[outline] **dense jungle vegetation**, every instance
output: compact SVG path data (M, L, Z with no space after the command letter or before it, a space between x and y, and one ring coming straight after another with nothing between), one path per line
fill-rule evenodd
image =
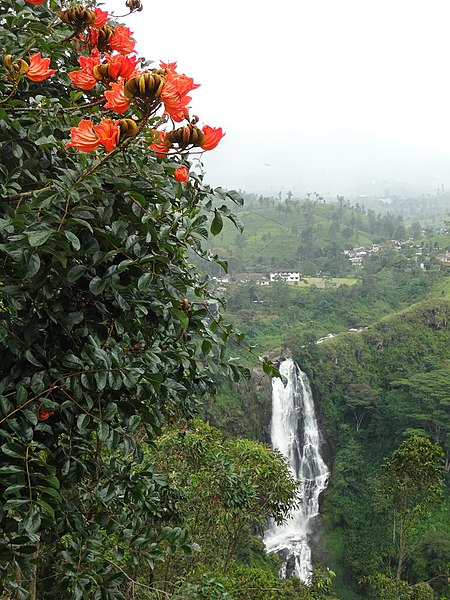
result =
M194 420L206 391L213 395L220 377L235 381L250 374L227 354L227 338L242 339L215 308L216 297L207 280L191 260L192 254L220 264L204 247L207 236L220 234L225 219L236 220L227 203L242 204L240 194L206 185L188 155L214 149L224 135L221 128L200 124L198 117L189 117L190 93L198 87L192 78L178 72L176 63L161 63L155 68L137 56L132 32L92 1L83 5L67 0L16 0L0 3L0 38L3 55L0 77L0 593L1 600L127 600L259 598L331 599L332 572L318 566L310 585L278 580L278 559L265 556L259 536L270 518L280 522L296 501L296 488L283 457L258 441L228 438L202 421ZM142 2L127 0L125 13L141 13ZM266 375L277 374L270 361L261 360Z
M450 530L449 482L450 432L450 270L436 257L450 247L443 219L442 226L424 236L424 229L413 245L398 249L378 238L382 248L364 259L363 266L349 271L336 270L329 277L313 278L308 270L301 284L273 283L268 286L258 285L255 279L238 284L229 283L225 293L229 318L239 324L260 352L273 350L281 357L291 352L310 379L321 416L329 462L332 470L331 483L323 498L322 538L316 550L317 560L337 573L334 588L338 597L347 600L362 598L449 598ZM254 414L258 414L266 436L270 411L267 407L270 400L261 387L255 366L254 386L243 385L239 388L224 384L213 402L207 405L207 416L226 430L233 433L256 432ZM386 492L386 465L395 452L404 453L408 444L420 443L425 439L443 467L441 492L434 495L434 488L416 490L407 498ZM343 209L343 215L356 209L318 204L315 208L317 219ZM414 488L419 476L411 464L410 479L399 486ZM331 332L336 336L317 345L316 340ZM296 251L291 244L286 252L288 260ZM402 512L402 501L409 509ZM391 493L395 487L389 479Z
M351 205L341 197L329 204L313 193L306 200L251 198L245 208L239 193L205 185L203 170L189 154L213 150L225 133L189 115L190 94L199 86L173 64L137 58L132 32L92 1L82 5L70 0L0 0L0 40L3 51L0 81L0 596L2 600L229 600L349 600L356 598L428 600L448 597L449 528L448 489L449 417L449 278L439 255L449 246L448 234L402 216ZM326 438L333 481L323 500L323 535L315 550L317 564L309 584L278 578L280 558L265 555L261 535L270 519L280 522L297 502L296 487L284 458L265 443L270 413L270 377L279 375L271 360L291 352L312 380ZM278 282L264 288L252 277L273 269L300 269L304 277L297 287ZM355 270L342 250L382 244ZM141 12L140 0L124 1L129 14ZM386 241L413 238L401 251ZM222 281L226 258L233 281ZM317 346L316 339L331 332L337 335Z

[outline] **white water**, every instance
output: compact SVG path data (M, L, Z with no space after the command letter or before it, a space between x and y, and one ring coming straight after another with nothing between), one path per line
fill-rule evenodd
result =
M285 577L288 563L290 572L304 582L309 584L313 568L311 555L310 536L312 532L314 519L319 513L319 495L327 486L329 472L322 458L320 450L321 441L309 382L307 377L290 358L281 363L279 370L287 380L285 388L281 379L274 378L272 384L272 405L271 438L272 446L280 451L288 460L294 477L301 482L298 494L300 504L298 509L292 511L284 524L278 527L274 522L265 533L264 540L267 552L281 552L285 559L280 573L281 577Z

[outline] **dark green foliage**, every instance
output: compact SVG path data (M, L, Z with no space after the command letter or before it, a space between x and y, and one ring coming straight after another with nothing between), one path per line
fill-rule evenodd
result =
M202 176L195 175L183 186L172 177L182 159L158 159L140 135L110 152L85 153L66 148L71 127L88 118L98 123L103 114L95 91L85 93L71 87L67 72L78 66L79 45L70 43L75 33L57 17L62 3L51 0L41 7L18 1L0 3L0 46L16 60L37 52L50 59L58 74L39 83L8 77L3 66L0 81L0 184L1 188L0 245L0 588L20 598L35 597L36 581L39 598L124 598L131 578L142 571L151 574L155 563L177 547L190 552L185 528L168 526L165 520L168 500L165 480L156 475L142 453L142 440L153 440L164 422L196 413L201 395L214 389L213 376L220 372L236 380L244 370L227 362L224 345L233 332L231 325L223 326L220 315L210 313L208 283L190 261L191 252L218 261L202 249L201 241L209 235L205 227L209 212L216 215L212 233L217 234L222 216L235 220L224 200L240 202L239 195L203 185ZM136 111L140 128L156 124L161 117Z
M339 591L364 575L384 572L391 564L395 574L398 558L398 540L393 544L393 531L399 534L399 515L388 509L380 494L381 465L385 457L413 433L430 437L422 442L433 446L432 441L445 446L449 427L445 409L449 389L447 383L450 337L448 324L450 307L447 297L420 303L387 318L358 333L341 334L320 346L311 345L297 351L299 362L311 378L316 396L320 402L333 456L331 487L326 493L324 506L327 553L326 562L337 572ZM426 494L428 512L412 511L420 517L408 533L409 553L402 567L402 575L411 582L430 581L435 590L444 595L449 592L446 577L450 557L446 540L450 534L448 501L435 509ZM444 540L433 560L427 560L425 569L419 567L430 554L428 539ZM413 489L416 479L412 481L404 487ZM395 509L401 509L397 500Z
M201 547L200 561L208 568L221 569L225 575L230 562L252 533L262 533L270 517L280 523L295 502L296 483L292 479L286 462L279 454L259 443L244 439L222 438L219 431L198 420L172 428L159 437L156 443L156 452L150 454L158 469L168 478L170 486L182 493L178 505L179 518L190 528L192 537ZM180 558L172 568L180 576ZM186 568L192 569L197 561L191 561ZM163 579L169 578L166 570Z
M425 514L438 502L442 499L442 486L444 477L443 458L443 452L441 448L427 439L416 436L412 436L403 442L399 448L387 456L382 465L381 486L382 493L387 502L389 508L393 510L398 522L394 526L393 539L398 545L397 579L401 578L412 534L417 532L417 528Z
M436 600L436 596L433 591L430 585L426 583L419 583L415 585L409 585L405 582L397 579L392 579L387 576L380 574L364 578L363 582L374 600Z

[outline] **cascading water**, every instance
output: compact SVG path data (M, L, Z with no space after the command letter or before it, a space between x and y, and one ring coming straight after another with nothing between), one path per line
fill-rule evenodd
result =
M273 379L272 398L271 442L273 447L279 450L288 460L294 477L301 482L298 493L299 507L290 513L286 522L278 527L274 522L265 533L264 540L267 552L279 552L285 560L279 575L284 578L288 572L306 583L310 582L313 567L312 562L310 541L315 517L319 514L319 495L327 487L329 472L320 452L321 443L312 394L307 376L290 358L281 363L279 371L288 380L285 387L280 379Z

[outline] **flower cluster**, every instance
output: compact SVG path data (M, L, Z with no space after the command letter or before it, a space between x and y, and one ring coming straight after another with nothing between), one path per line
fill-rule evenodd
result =
M140 61L136 55L135 41L129 28L112 22L107 11L78 4L59 12L59 19L74 30L75 44L82 54L78 57L79 67L68 74L73 85L84 91L95 91L97 104L103 104L103 109L119 115L129 112L130 118L116 120L103 117L97 125L85 118L75 127L71 127L71 141L65 145L86 152L97 150L100 146L111 152L119 143L145 129L151 118L162 108L160 123L177 123L188 122L184 126L171 130L154 130L148 132L151 142L149 148L161 159L169 154L186 153L196 147L205 152L215 148L225 134L221 129L205 125L200 129L196 124L199 118L190 119L189 112L191 99L190 93L199 87L192 78L178 72L176 62L161 62L158 69L142 69ZM30 57L30 65L24 60L16 61L9 71L24 74L33 81L41 81L57 71L49 68L49 60L38 53ZM177 181L187 182L189 174L188 168L182 166L173 173ZM143 9L140 1L127 4L132 12ZM46 0L26 0L29 4L42 5Z
M13 62L11 54L6 55L3 62L8 71L8 77L12 80L18 82L24 74L27 78L34 82L41 82L57 72L55 69L49 69L50 62L50 58L42 58L40 53L37 53L30 56L29 63L23 59L19 59Z
M67 143L67 147L73 147L88 152L95 150L102 144L108 152L112 151L117 145L119 131L118 122L107 119L102 119L99 125L94 125L90 120L82 120L77 127L71 127L71 142Z

